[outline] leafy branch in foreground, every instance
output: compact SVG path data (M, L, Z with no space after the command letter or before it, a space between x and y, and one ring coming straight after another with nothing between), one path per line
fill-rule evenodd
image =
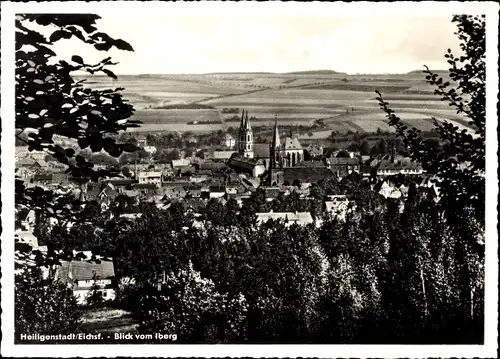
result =
M87 64L81 56L73 55L70 63L62 59L56 61L57 54L49 47L62 39L70 40L74 37L93 46L100 51L107 51L113 46L121 50L133 51L132 47L123 40L115 39L104 33L98 32L94 25L99 16L93 15L42 15L24 14L16 17L16 122L17 138L28 145L30 150L44 151L68 167L68 173L76 177L88 177L95 180L99 177L106 176L110 172L93 170L93 165L75 151L74 147L84 149L88 147L94 152L106 151L111 156L118 157L124 152L133 152L138 148L134 145L117 143L114 137L119 132L131 127L137 127L140 122L129 118L133 115L133 106L123 99L121 93L122 88L98 90L84 87L84 80L76 81L71 74L77 71L93 74L99 72L116 79L116 75L105 66L115 65L109 56L96 64ZM56 28L48 38L29 27L33 22L39 25ZM53 141L57 136L73 140L77 146L65 148ZM27 140L19 135L25 132L29 132Z
M69 59L61 59L51 48L57 41L69 40L81 41L100 51L107 51L114 47L120 50L133 51L132 46L123 40L114 38L97 30L96 21L101 17L90 14L18 14L15 21L16 31L15 55L16 67L15 78L16 140L27 145L29 151L42 151L64 165L67 174L84 182L116 174L112 169L94 169L94 164L79 153L88 147L94 154L103 151L116 158L124 152L134 152L139 148L131 143L119 143L117 134L131 127L138 127L139 121L131 119L135 108L121 97L122 88L108 89L93 89L85 86L85 80L74 79L76 73L103 74L114 79L118 78L108 67L117 64L107 57L95 64L89 64L80 55L75 54ZM16 335L23 333L67 333L77 331L79 311L75 310L76 303L70 290L61 285L40 279L33 271L47 266L51 269L62 260L74 260L72 251L56 252L49 250L45 255L16 237ZM15 178L16 214L34 209L39 223L56 222L59 227L65 227L72 222L76 222L85 209L81 202L75 198L72 189L62 188L50 190L35 186L26 186L22 180ZM47 36L38 31L41 26L50 32ZM47 233L51 228L35 228Z
M409 129L396 114L377 90L379 106L385 112L390 125L396 129L396 134L403 139L403 144L408 148L412 160L419 162L426 171L433 176L439 191L438 213L446 220L447 230L451 239L447 245L452 248L459 292L459 305L464 313L468 313L471 321L476 317L477 292L481 290L484 277L485 167L485 132L486 128L485 99L485 16L457 15L451 20L458 25L456 34L461 42L460 47L463 52L463 56L455 57L449 48L445 56L448 60L450 82L425 68L426 82L436 87L434 92L455 109L458 116L455 121L433 119L441 140L438 145L431 147L425 145L421 135L421 131L415 128Z
M478 17L463 15L453 17L452 21L458 23L458 37L463 42L459 45L466 55L455 57L449 48L445 56L450 66L449 73L450 81L446 81L426 67L426 81L435 87L435 93L456 110L457 114L468 119L466 127L461 120L454 121L433 119L437 131L440 135L441 141L440 146L430 147L426 146L422 138L420 130L406 126L383 98L381 93L377 91L379 104L389 121L389 125L394 127L398 136L403 137L403 144L409 149L412 160L419 162L428 173L436 176L442 196L442 203L446 204L450 217L455 215L464 208L472 210L475 218L480 224L484 224L484 207L485 137L485 27L484 16Z

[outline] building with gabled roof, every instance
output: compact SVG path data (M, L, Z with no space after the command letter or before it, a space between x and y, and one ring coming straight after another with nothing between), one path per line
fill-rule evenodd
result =
M260 176L265 172L266 168L264 163L261 159L253 158L249 158L236 155L228 160L227 164L236 171L242 173L246 173L256 178Z
M116 297L115 286L115 273L112 259L104 260L99 258L99 263L95 263L87 261L61 261L61 265L57 267L54 280L67 285L72 291L80 305L86 304L87 297L91 294L93 285L96 285L104 300L112 300Z
M330 157L326 162L327 167L331 169L333 173L334 173L339 177L343 177L355 172L360 173L360 162L358 158L344 157Z
M236 152L232 150L215 150L211 152L209 156L213 161L223 161L227 160L233 156Z
M157 187L161 187L162 183L162 172L160 171L146 171L144 172L139 172L137 176L139 185L140 184L153 184L157 186Z
M315 223L310 212L274 212L271 210L270 212L266 212L256 213L257 219L257 223L260 224L265 223L270 220L278 221L279 220L284 221L285 226L289 226L295 224L304 226L310 224Z
M221 146L223 146L229 148L233 148L236 144L236 142L233 136L230 135L232 134L226 133L221 141Z
M189 159L181 159L177 160L172 160L172 168L185 167L187 167L191 165L191 160Z

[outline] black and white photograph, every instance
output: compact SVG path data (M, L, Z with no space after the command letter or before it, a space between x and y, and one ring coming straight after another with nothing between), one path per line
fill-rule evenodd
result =
M398 2L394 3L262 2L1 2L2 69L1 78L2 317L2 356L76 356L365 357L495 357L497 350L498 294L497 168L498 10L497 2Z

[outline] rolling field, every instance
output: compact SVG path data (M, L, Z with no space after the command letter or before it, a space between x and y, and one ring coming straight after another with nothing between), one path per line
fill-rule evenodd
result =
M201 121L222 122L219 112L214 109L165 109L161 110L136 110L133 117L138 120L142 121L145 124L161 124L184 123L186 124L191 121Z
M85 85L94 88L107 88L124 87L124 96L137 110L134 117L145 123L134 131L185 131L206 132L238 126L238 122L231 117L240 115L242 109L248 110L254 126L272 126L276 115L280 124L311 126L315 120L322 119L327 127L316 130L308 139L325 138L334 130L340 133L350 131L375 132L379 129L383 131L393 131L379 107L375 91L379 90L405 124L423 130L429 130L434 127L431 118L450 119L461 128L467 128L468 124L434 93L434 88L425 82L425 75L420 73L385 75L350 75L335 73L306 73L275 74L261 73L237 73L194 75L154 75L122 76L117 80L96 76L89 78ZM194 104L214 107L210 109L165 109L151 110L152 106ZM222 113L223 108L237 108L239 113ZM211 123L187 124L194 121Z

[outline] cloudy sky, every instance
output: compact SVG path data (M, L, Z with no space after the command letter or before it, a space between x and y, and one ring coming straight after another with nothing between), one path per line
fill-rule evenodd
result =
M253 5L240 3L220 3L210 8L195 4L165 3L154 11L146 6L135 8L131 11L119 11L110 8L96 9L95 13L103 17L98 22L98 28L113 37L127 40L134 48L136 52L111 51L110 55L121 64L114 67L117 74L167 73L250 72L256 71L283 72L302 70L327 69L350 73L399 73L423 68L424 64L434 69L446 69L447 65L443 56L447 48L458 49L458 42L453 32L457 29L451 22L451 14L430 12L392 11L357 11L353 6L352 11L337 11L335 7L320 3L298 4L291 6L286 3L258 3ZM68 59L73 54L79 54L89 61L99 60L103 54L76 40L60 42L56 51Z

